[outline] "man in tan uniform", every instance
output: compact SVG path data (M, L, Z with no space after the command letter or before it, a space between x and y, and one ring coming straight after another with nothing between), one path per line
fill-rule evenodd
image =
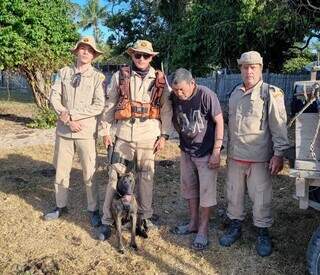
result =
M54 162L56 169L55 185L56 201L56 208L51 212L45 215L46 220L58 219L66 210L70 172L75 151L78 152L83 171L83 179L86 186L88 209L92 225L97 227L101 222L98 207L98 195L95 184L91 181L95 170L96 151L95 142L97 131L97 117L103 110L105 102L105 98L103 86L104 75L91 66L93 59L103 53L97 49L94 38L89 36L81 38L72 50L76 57L76 61L75 65L65 67L60 70L57 75L53 85L50 97L51 103L59 118L57 122L55 154L54 155Z
M159 53L153 51L152 45L149 41L143 40L138 40L132 47L128 48L127 53L132 57L132 68L127 68L126 73L120 70L113 75L107 90L107 96L106 105L102 116L100 136L102 135L106 147L110 146L113 142L110 130L112 123L115 133L115 141L111 164L109 171L109 181L107 186L105 200L103 210L104 214L101 222L105 225L102 231L110 226L113 222L112 216L110 211L111 203L115 190L118 176L127 171L132 170L132 166L136 166L137 176L136 191L138 206L138 215L143 222L146 228L152 226L151 218L153 214L152 204L153 194L154 160L155 152L162 149L172 130L172 109L169 97L169 93L167 89L163 89L164 85L163 80L159 80L159 73L150 64L154 56ZM157 89L157 83L162 82L162 92L158 103L153 105L154 101L155 95L161 89ZM157 110L158 115L151 114L151 110Z
M268 230L273 221L271 212L272 190L271 175L275 175L282 170L284 150L288 148L288 144L286 122L287 118L285 109L283 92L278 88L262 82L262 58L258 52L251 51L243 53L238 61L240 67L243 84L237 86L232 93L229 100L229 116L228 165L227 196L228 202L227 215L231 220L228 230L219 240L222 246L230 246L241 236L241 222L245 219L244 204L245 189L247 185L249 196L253 203L253 220L258 232L256 247L257 253L261 256L269 256L272 252L272 245Z

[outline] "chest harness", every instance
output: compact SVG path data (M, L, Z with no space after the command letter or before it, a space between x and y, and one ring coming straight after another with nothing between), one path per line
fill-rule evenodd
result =
M134 118L140 118L141 120L152 119L160 119L160 100L166 83L164 75L161 71L157 70L156 73L156 78L151 91L151 98L149 103L145 103L137 101L131 100L130 88L130 84L131 70L129 66L125 66L120 69L119 78L119 85L118 89L119 95L119 100L117 106L116 105L115 118L117 120L124 120Z

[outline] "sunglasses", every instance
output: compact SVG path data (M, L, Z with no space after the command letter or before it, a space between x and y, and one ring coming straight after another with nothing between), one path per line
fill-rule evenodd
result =
M142 56L145 60L148 59L152 56L152 55L145 53L135 53L134 56L135 59L140 59Z
M74 88L76 88L80 85L81 79L81 73L77 73L75 74L74 74L72 78L71 83Z

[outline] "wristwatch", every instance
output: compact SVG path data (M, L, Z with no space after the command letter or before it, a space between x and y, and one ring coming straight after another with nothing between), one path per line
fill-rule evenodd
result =
M161 134L160 138L161 137L162 137L166 140L170 139L169 138L169 135L165 134Z

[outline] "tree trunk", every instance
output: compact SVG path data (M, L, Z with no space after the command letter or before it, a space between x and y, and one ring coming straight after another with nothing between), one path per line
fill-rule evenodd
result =
M32 90L35 102L39 108L48 108L50 103L49 101L50 87L50 75L52 75L48 73L44 73L38 70L36 71L32 71L26 68L23 68L22 70Z

